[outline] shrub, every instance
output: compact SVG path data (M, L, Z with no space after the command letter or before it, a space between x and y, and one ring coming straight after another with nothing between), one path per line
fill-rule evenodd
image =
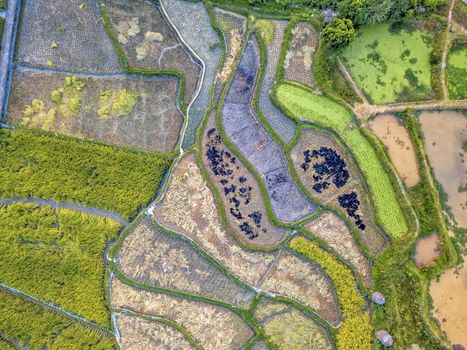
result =
M322 32L323 37L333 46L343 46L348 44L355 38L356 34L352 21L349 19L335 17L324 29Z

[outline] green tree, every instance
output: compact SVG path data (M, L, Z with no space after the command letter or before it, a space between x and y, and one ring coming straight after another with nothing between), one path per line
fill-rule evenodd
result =
M356 33L353 24L352 20L345 18L341 18L335 17L324 29L322 33L325 39L333 46L339 46L346 45L352 41L355 37Z

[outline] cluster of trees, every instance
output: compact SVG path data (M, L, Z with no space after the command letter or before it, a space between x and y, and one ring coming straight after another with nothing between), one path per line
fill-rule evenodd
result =
M248 4L256 6L266 6L271 7L273 3L278 9L287 10L302 9L309 8L323 10L328 9L332 11L334 17L326 26L323 35L331 45L336 46L344 45L350 42L355 36L355 28L364 24L371 24L387 22L399 22L405 19L420 14L430 13L429 12L448 2L448 0L248 0Z

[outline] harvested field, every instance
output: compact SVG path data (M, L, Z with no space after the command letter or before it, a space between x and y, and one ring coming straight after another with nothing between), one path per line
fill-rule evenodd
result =
M389 31L389 24L366 25L361 27L357 36L353 42L343 50L342 54L347 63L354 78L361 88L372 102L379 104L395 102L424 100L432 97L430 55L434 45L434 40L431 33L422 31L416 28L410 31L402 29L397 33Z
M155 209L154 214L159 222L164 226L175 231L179 231L197 243L202 248L241 280L255 286L268 267L274 258L274 254L262 252L250 252L240 248L230 233L225 231L220 220L215 204L213 195L204 180L197 165L193 155L191 154L182 159L172 174L163 199Z
M253 94L255 82L259 67L259 48L256 39L250 39L236 71L231 85L225 99L222 111L222 119L224 130L229 138L247 160L254 166L266 185L274 213L279 220L285 222L294 222L312 214L316 209L315 205L306 198L295 183L289 173L286 161L280 147L270 136L257 119L251 107L251 101Z
M459 226L467 228L467 192L459 189L467 187L467 168L464 144L467 137L467 118L461 113L453 111L444 111L440 112L422 112L419 118L424 136L425 144L425 149L436 178L441 184L444 190L448 195L447 201Z
M263 322L267 319L272 316L280 313L284 313L292 309L293 307L287 304L280 302L275 301L271 299L263 298L259 304L254 311L254 316L259 322Z
M122 344L124 349L130 350L153 349L170 350L174 349L179 350L188 350L193 348L183 334L175 328L160 322L147 320L137 317L132 317L122 313L116 313L116 321Z
M198 79L201 72L201 66L194 61L168 25L162 15L159 6L152 2L144 0L134 0L130 3L125 0L104 0L108 17L130 68L146 70L168 70L181 72L185 77L185 92L184 101L187 105L193 98L197 88Z
M170 19L174 24L182 38L191 49L198 55L205 65L204 78L201 84L199 94L191 106L189 112L189 119L182 146L186 148L194 144L196 137L196 130L200 124L206 110L210 103L210 88L216 78L217 67L219 63L222 52L219 36L216 31L212 28L209 15L203 3L201 2L192 2L180 0L162 0L162 4L166 11Z
M270 291L276 294L282 295L298 301L316 312L327 321L333 325L337 325L341 320L338 303L335 296L333 287L327 276L317 264L306 260L288 251L283 251L273 267L265 277L260 285L261 289Z
M385 243L384 239L378 232L375 226L363 185L361 184L356 165L339 144L328 134L313 128L304 128L298 141L291 151L291 158L296 172L309 193L325 205L329 205L344 213L354 224L363 241L374 254L381 250Z
M142 148L152 151L170 152L177 143L183 122L183 117L176 105L178 83L176 78L169 77L137 78L123 75L114 77L74 76L53 72L41 72L20 68L15 71L9 106L9 118L12 123L89 139L93 139L122 146L128 146Z
M18 63L42 67L51 67L67 71L100 72L118 72L122 71L111 41L102 24L98 2L91 0L65 0L61 1L51 0L36 1L32 0L24 0L24 11L18 37L18 46L16 58Z
M237 237L247 245L264 247L273 246L279 243L286 235L287 231L276 227L269 221L261 191L255 178L241 162L225 145L216 127L215 119L216 111L214 110L211 114L203 135L202 150L203 160L211 180L219 192L222 199L230 227L235 231Z
M371 267L370 262L360 251L350 230L346 223L335 214L329 211L326 211L317 218L309 222L304 226L306 230L310 232L315 236L321 239L334 249L345 259L353 265L359 274L367 288L371 288Z
M289 143L293 136L296 128L295 123L284 115L272 102L270 96L270 91L275 81L277 66L279 62L279 57L284 36L287 25L287 21L279 21L268 21L274 28L273 38L267 45L267 63L265 69L259 94L259 107L264 116L274 130L281 138L285 143Z
M202 348L207 349L229 349L236 350L242 348L254 333L244 320L231 311L222 307L166 294L139 290L124 284L115 278L112 281L112 304L114 308L123 308L142 314L164 318L175 322L185 329Z
M407 187L411 187L416 185L420 179L415 152L409 134L405 128L394 115L380 115L369 122L369 126L373 131L381 140L388 149L389 156L396 169L402 178Z
M285 57L284 68L284 79L297 82L316 90L316 84L313 77L313 65L314 55L318 45L319 35L309 23L305 22L300 22L292 30L292 34L288 49Z
M214 14L217 24L222 31L224 37L226 48L226 57L225 57L222 69L218 73L215 85L213 100L217 102L220 98L223 89L233 70L234 65L239 53L240 53L242 46L246 29L246 17L218 8L214 8Z
M188 243L183 240L161 232L155 228L149 219L143 217L126 237L117 255L117 263L122 272L130 278L139 282L163 288L215 299L241 307L247 307L255 294L239 286L225 275Z
M284 312L273 313L261 321L262 326L270 342L280 350L315 350L334 349L325 329L317 324L313 320L294 308L290 308ZM261 309L264 305L260 304L257 309Z

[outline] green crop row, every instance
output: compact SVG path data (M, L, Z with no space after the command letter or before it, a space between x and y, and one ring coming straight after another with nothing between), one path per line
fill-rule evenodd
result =
M127 218L134 216L138 209L147 204L154 196L171 161L167 155L121 149L101 144L62 137L58 138L42 132L22 129L18 129L14 131L0 130L0 194L3 198L20 197L39 197L61 201L72 202L113 211Z
M277 105L289 116L296 119L311 121L321 127L328 128L337 133L349 147L364 175L368 184L376 210L376 214L380 223L388 233L395 237L404 235L408 230L406 222L390 179L371 144L358 128L354 122L351 114L342 106L325 97L315 95L309 90L296 83L283 82L274 89L273 96Z
M290 241L290 247L302 255L318 263L329 277L333 284L344 318L343 322L336 335L337 347L339 350L354 349L371 349L372 327L370 320L369 315L361 312L365 305L365 301L361 294L358 292L356 282L351 270L340 262L330 253L320 248L316 242L309 241L303 237L296 237Z
M102 255L108 241L113 240L117 235L121 227L116 221L66 209L53 209L48 206L41 207L33 203L16 203L8 206L0 207L0 224L1 228L0 243L0 281L37 298L59 305L65 309L81 316L104 327L110 328L110 314L104 299L104 272L105 268Z
M49 349L50 350L73 349L88 349L101 350L116 349L115 340L109 337L100 334L84 326L54 312L46 310L41 307L13 296L4 291L0 291L0 332L7 337L15 340L22 346L28 349L33 350ZM4 345L0 342L0 346Z

